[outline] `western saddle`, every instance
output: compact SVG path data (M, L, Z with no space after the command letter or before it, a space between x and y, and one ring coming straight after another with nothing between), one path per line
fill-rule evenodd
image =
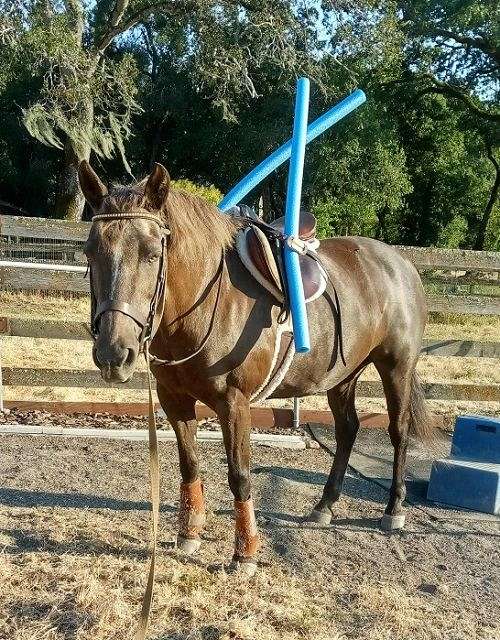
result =
M284 242L284 217L280 217L268 225L262 221L256 215L249 207L240 206L232 209L228 213L249 219L249 224L239 232L236 245L238 253L244 265L260 284L266 288L276 299L282 305L287 305L287 290L283 267L282 250ZM306 302L310 302L322 295L326 287L327 277L321 265L310 253L315 254L320 242L316 237L316 219L314 215L302 210L299 221L299 237L303 242L302 249L308 253L301 253L299 248L299 261Z

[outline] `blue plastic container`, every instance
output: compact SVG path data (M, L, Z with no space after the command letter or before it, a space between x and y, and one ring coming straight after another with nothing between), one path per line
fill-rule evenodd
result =
M451 458L436 460L432 467L427 496L429 500L458 507L494 514L500 514L500 422L498 418L482 416L459 416L456 421L452 442Z
M432 501L454 506L497 515L500 514L500 464L496 464L466 460L442 459L434 462L431 473L428 490L427 498Z
M457 417L452 443L451 457L457 459L474 460L480 462L500 464L500 418L471 415L466 415Z

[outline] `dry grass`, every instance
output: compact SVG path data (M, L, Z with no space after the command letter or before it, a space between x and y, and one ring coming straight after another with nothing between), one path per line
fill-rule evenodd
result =
M160 554L156 582L150 637L156 640L332 640L345 638L354 613L359 633L356 637L368 640L421 638L423 629L428 625L430 638L437 638L443 621L435 630L423 597L409 597L404 588L382 582L375 585L366 582L352 592L345 582L332 576L328 584L314 586L280 567L278 563L267 566L249 582L237 575L230 575L221 570L211 572L201 563L185 561L174 552ZM35 512L17 509L5 515L16 520L16 531L23 534L26 551L12 555L11 548L20 542L6 532L1 535L0 594L0 637L12 640L102 640L131 638L144 588L145 560L142 554L144 533L129 516L122 525L114 518L112 529L105 515L69 510L39 509ZM348 609L337 604L345 593L350 593ZM60 547L65 553L54 553Z
M425 334L425 338L440 340L453 338L454 339L500 342L500 316L480 316L449 314L432 313L430 314Z
M37 318L60 321L77 322L89 322L90 304L88 296L51 295L47 294L9 291L0 291L0 315L21 318Z
M146 568L143 554L142 531L130 527L130 522L111 530L105 516L70 511L61 516L46 509L34 515L16 509L17 518L28 531L36 531L35 540L28 538L28 544L40 542L40 549L16 555L1 553L0 574L0 610L3 614L0 624L0 637L12 640L100 640L132 638L139 611L138 606L144 589ZM332 640L336 637L335 622L328 619L320 604L311 601L306 585L277 567L269 567L248 584L243 578L220 571L211 573L203 566L187 563L175 554L160 554L157 574L150 637L159 640L204 639L209 640L298 640L302 638ZM1 542L7 547L15 541L5 533ZM55 554L50 547L65 547L64 554ZM139 542L132 551L128 541L135 538Z
M470 595L483 578L475 574L480 566L483 576L492 575L496 565L485 562L495 543L472 534L466 541L421 524L422 513L409 508L409 525L404 536L385 536L376 528L355 527L357 522L370 521L380 513L385 494L365 481L347 481L352 488L339 504L338 517L352 519L352 526L343 524L328 530L260 526L264 536L263 563L256 576L249 581L220 569L221 559L229 560L233 534L222 452L218 447L202 446L202 467L210 512L201 552L191 560L180 556L168 543L175 535L176 517L172 501L177 494L175 446L162 447L162 497L166 510L161 513L160 546L150 640L493 640L498 629L493 590L490 602L474 602ZM131 640L145 584L149 514L134 507L148 492L142 477L147 472L145 447L135 444L95 442L63 444L56 440L19 439L5 441L4 458L21 471L6 470L6 486L27 496L49 496L54 506L13 506L0 509L0 639L7 640ZM321 486L297 481L276 482L279 476L254 473L254 493L260 508L292 514L304 513ZM322 451L279 452L258 448L252 452L256 463L271 469L302 469L312 479L311 469L324 474L331 462ZM438 592L432 597L417 588L423 579L432 581ZM91 499L117 501L106 509L91 505ZM392 550L397 543L408 560L398 561ZM449 572L437 572L434 563L446 561ZM76 508L73 502L83 495L85 508ZM447 543L446 560L441 556ZM355 485L360 495L351 494Z
M142 533L124 526L110 531L106 518L98 514L90 514L84 518L76 511L66 512L63 517L46 509L37 514L15 513L24 526L36 532L36 539L27 542L41 548L15 556L3 554L0 570L3 597L0 601L3 613L12 612L0 625L0 637L23 640L71 638L99 640L109 638L128 638L138 615L137 604L140 600L144 586L145 565L140 545L131 553L127 541ZM189 632L205 621L207 630L211 627L219 632L206 637L238 637L230 634L236 631L242 639L252 637L248 632L259 628L259 639L275 639L278 628L283 631L283 638L295 639L299 628L314 632L314 621L307 611L309 601L294 579L280 574L261 574L249 591L241 579L223 574L215 575L195 565L186 565L176 558L167 555L160 559L156 583L156 597L153 616L158 634L163 626L171 627L166 637L189 637ZM4 548L15 541L4 533L2 541ZM53 554L50 547L65 547L64 555ZM96 545L102 548L95 556ZM291 606L286 606L289 597Z

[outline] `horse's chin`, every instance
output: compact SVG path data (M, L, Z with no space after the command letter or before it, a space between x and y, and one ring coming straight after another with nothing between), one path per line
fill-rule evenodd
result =
M129 381L132 377L135 370L135 366L125 365L127 366L115 367L106 367L104 366L100 367L101 375L104 380L109 383L125 383Z

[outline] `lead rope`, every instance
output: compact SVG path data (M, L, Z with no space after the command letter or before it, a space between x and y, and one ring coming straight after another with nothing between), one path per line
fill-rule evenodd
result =
M148 424L151 494L151 556L146 589L143 598L139 622L135 637L135 640L145 640L148 627L150 611L153 597L153 589L155 576L157 540L159 516L160 497L159 492L160 483L159 472L159 459L156 421L154 409L152 390L152 380L150 368L150 358L148 341L146 341L144 347L144 352L147 368L148 389L149 397L149 409Z

